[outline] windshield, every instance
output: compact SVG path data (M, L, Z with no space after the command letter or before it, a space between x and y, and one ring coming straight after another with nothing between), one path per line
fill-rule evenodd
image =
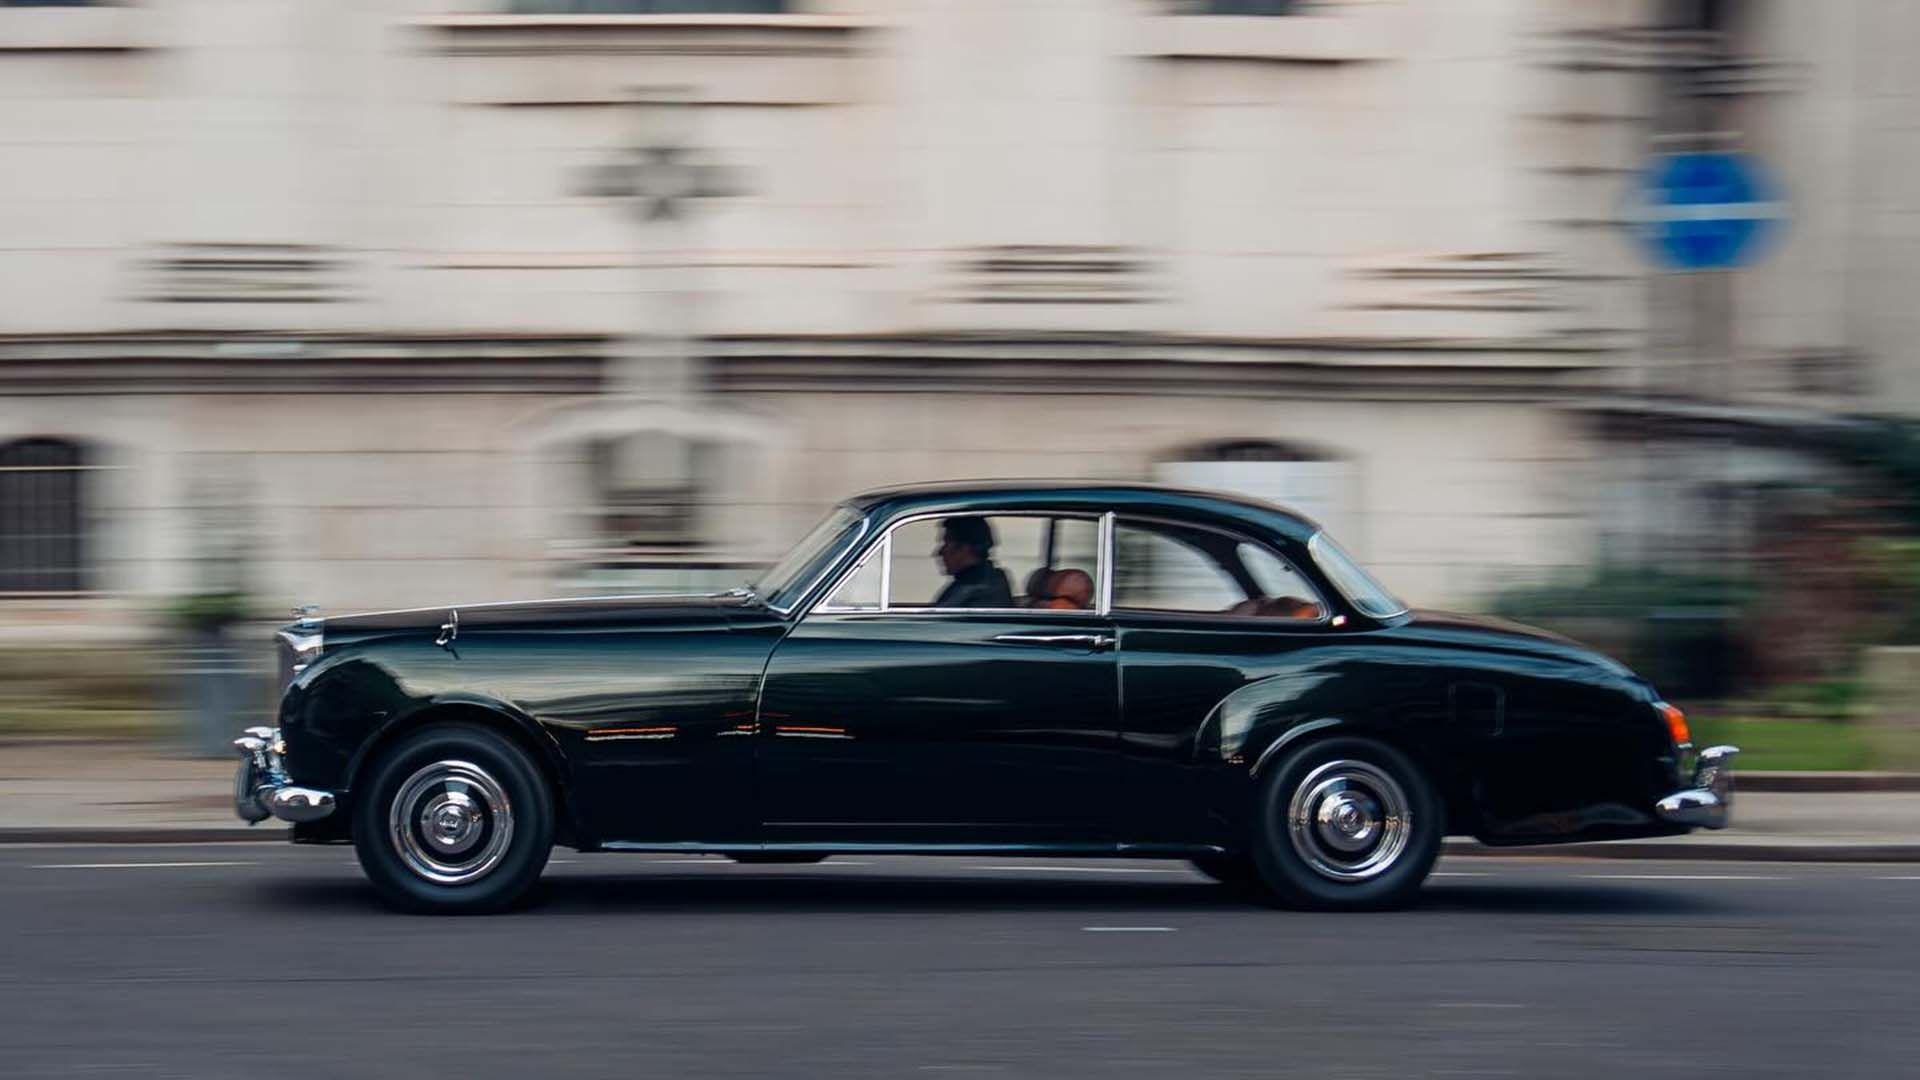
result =
M816 526L777 563L764 573L752 586L765 604L785 611L799 601L801 593L826 566L846 551L858 537L864 525L864 515L843 506L836 508Z
M1405 605L1363 569L1324 531L1314 535L1308 545L1309 553L1322 571L1358 610L1374 618L1388 618L1404 613L1407 609Z

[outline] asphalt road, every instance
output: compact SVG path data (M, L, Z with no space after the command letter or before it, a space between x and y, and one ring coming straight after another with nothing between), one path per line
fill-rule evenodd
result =
M344 848L230 845L0 847L0 1076L266 1077L1101 1077L1909 1077L1920 1074L1920 871L1895 866L1464 859L1444 863L1416 911L1363 917L1299 914L1248 907L1174 863L847 858L812 867L746 868L715 859L557 853L537 907L515 915L458 919L392 915L376 903Z

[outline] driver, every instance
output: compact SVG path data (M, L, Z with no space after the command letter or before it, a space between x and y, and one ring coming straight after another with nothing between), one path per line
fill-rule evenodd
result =
M951 580L934 599L932 606L946 608L1010 608L1014 606L1009 580L1005 572L991 561L991 551L995 542L991 527L984 517L954 517L943 520L941 543L934 553Z

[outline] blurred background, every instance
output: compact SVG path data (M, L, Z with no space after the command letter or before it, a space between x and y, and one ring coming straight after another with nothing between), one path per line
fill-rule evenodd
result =
M1742 743L1751 768L1855 769L1920 764L1904 741L1920 703L1920 333L1920 8L1893 0L337 0L0 0L0 737L148 736L211 752L267 708L268 626L307 602L328 612L536 596L724 588L753 575L837 499L873 485L967 477L1099 477L1225 488L1287 503L1317 518L1412 603L1495 613L1559 629L1619 654L1692 707L1705 740Z

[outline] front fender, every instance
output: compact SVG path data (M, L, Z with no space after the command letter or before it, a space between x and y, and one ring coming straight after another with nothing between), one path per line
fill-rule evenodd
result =
M506 698L473 687L473 673L461 671L458 657L424 639L388 639L353 645L327 656L307 670L283 694L278 722L288 746L288 772L298 783L339 791L349 790L370 756L388 741L414 726L463 711L493 722L537 752L540 766L564 774L565 760L556 742L530 714Z

